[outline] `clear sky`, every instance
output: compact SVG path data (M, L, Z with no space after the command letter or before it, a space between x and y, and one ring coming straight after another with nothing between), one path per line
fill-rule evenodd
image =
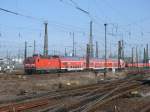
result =
M75 3L81 8L89 12L91 17L79 10L75 8L75 4L72 3L71 0L0 0L0 8L2 8L16 12L25 15L34 17L34 19L18 16L8 13L1 11L0 12L0 56L4 56L8 53L12 55L17 55L20 51L23 55L24 49L24 41L28 42L29 46L33 46L33 41L36 40L36 53L43 53L44 24L43 23L46 19L48 22L48 26L49 48L49 54L53 54L54 52L62 55L67 47L67 53L71 53L72 39L70 32L75 32L75 38L77 53L81 55L85 53L85 46L89 39L89 23L92 18L93 22L93 29L94 45L96 40L99 42L99 46L100 56L104 55L104 23L108 23L107 33L108 43L108 52L117 53L117 41L124 38L126 54L130 54L132 47L138 46L142 52L143 48L147 42L150 44L150 38L149 40L150 32L150 13L149 15L150 7L150 0L74 0ZM31 54L33 50L33 47L28 47L29 54Z

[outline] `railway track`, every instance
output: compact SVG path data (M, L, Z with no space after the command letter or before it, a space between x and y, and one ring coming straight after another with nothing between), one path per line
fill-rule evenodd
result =
M25 110L25 108L22 108L22 106L25 107L27 107L26 109L28 109L28 104L29 105L30 105L30 107L31 108L37 107L39 106L46 105L53 101L53 102L57 100L55 99L65 98L65 97L82 95L89 92L89 91L93 90L97 88L100 88L98 87L106 84L99 83L99 84L88 85L80 87L78 87L70 89L64 89L63 91L63 89L59 91L49 92L43 95L35 96L37 97L36 100L34 96L33 98L33 102L32 100L26 102L27 99L28 100L33 97L28 97L28 98L23 100L26 100L22 102L20 103L16 103L14 100L13 103L5 106L0 107L0 112L2 111L3 112L9 112L10 109L10 112L13 110L17 110L16 111L21 108L24 110ZM42 102L44 103L39 103ZM32 105L31 105L30 104L34 104Z
M0 106L0 112L22 112L30 110L37 112L37 111L42 112L49 112L47 111L56 112L93 112L97 110L102 106L108 102L120 97L124 96L126 94L138 89L143 86L143 83L139 81L138 82L139 78L135 77L136 78L132 78L119 80L112 81L108 83L107 82L84 86L74 88L70 89L66 89L58 91L50 92L42 96L35 98L31 99L27 99L24 101L18 102L14 102L7 105ZM145 112L147 111L142 111Z
M108 94L104 95L105 96L91 103L82 111L80 112L93 112L99 109L101 109L99 108L108 102L115 99L120 97L131 92L136 89L140 87L137 87L140 85L137 84L133 85L135 84L126 86L124 85L126 87L120 87L122 88L118 87L109 92Z
M85 95L79 98L81 99L77 101L79 102L75 102L70 104L65 104L62 109L62 107L58 109L58 106L57 108L58 110L53 112L63 111L65 110L66 112L70 111L68 112L94 112L95 108L96 110L97 105L98 107L103 104L109 101L121 96L122 95L123 95L128 92L131 92L131 90L135 89L136 85L137 87L138 85L137 83L131 84L129 86L129 83L126 83L122 84L116 88L114 86L113 90L112 88L107 90L101 89L97 89L97 94L95 90L94 92L95 94L93 95L92 91L90 94L86 95L88 97L85 97ZM124 91L122 94L121 91ZM123 90L128 89L125 91ZM119 94L116 93L119 92Z
M100 90L98 88L95 92L94 90L95 95L91 94L93 93L88 93L88 97L84 99L85 98L81 97L80 100L77 100L79 101L71 104L66 105L66 103L64 108L64 106L59 108L57 107L58 108L51 111L53 112L57 112L61 111L70 112L93 112L97 110L97 109L105 104L110 101L123 96L133 91L143 87L142 83L140 81L140 83L135 81L131 82L133 80L131 79L132 80L127 80L127 82L123 82L118 86L116 87L118 88L114 88L108 91L101 88L103 91L104 92L100 91L98 92L100 93L96 93L96 91Z
M134 70L127 70L127 74L131 75L144 74L150 73L150 69L145 69L147 70L141 69L138 69Z
M150 112L150 104L149 106L150 102L145 105L144 105L143 110L142 108L140 112Z

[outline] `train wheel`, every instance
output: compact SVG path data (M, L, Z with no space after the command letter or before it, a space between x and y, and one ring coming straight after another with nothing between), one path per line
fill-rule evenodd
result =
M32 74L32 70L25 70L25 72L27 75L31 75Z

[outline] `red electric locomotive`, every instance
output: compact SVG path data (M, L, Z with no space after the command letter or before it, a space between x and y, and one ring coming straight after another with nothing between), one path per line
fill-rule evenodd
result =
M47 72L60 70L61 66L60 58L55 56L48 57L38 56L35 56L31 57L27 57L29 58L25 59L24 64L24 68L26 73L29 74L37 72Z

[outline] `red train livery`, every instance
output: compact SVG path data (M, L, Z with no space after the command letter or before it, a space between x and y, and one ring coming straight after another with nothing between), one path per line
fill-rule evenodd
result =
M130 63L126 66L129 67L140 67L138 68L146 67L150 67L150 63L132 63L134 64Z
M86 69L86 60L85 58L69 57L62 57L54 56L46 57L40 56L36 55L38 56L29 57L25 59L24 64L24 68L26 73L29 74L39 72L50 72L54 71L58 72L65 71L81 71ZM103 70L105 66L105 61L102 59L90 59L89 68L89 69L96 70ZM108 59L106 65L107 68L110 69L117 69L118 67L118 60L116 59ZM121 68L124 68L125 66L125 64L123 60L120 60Z

